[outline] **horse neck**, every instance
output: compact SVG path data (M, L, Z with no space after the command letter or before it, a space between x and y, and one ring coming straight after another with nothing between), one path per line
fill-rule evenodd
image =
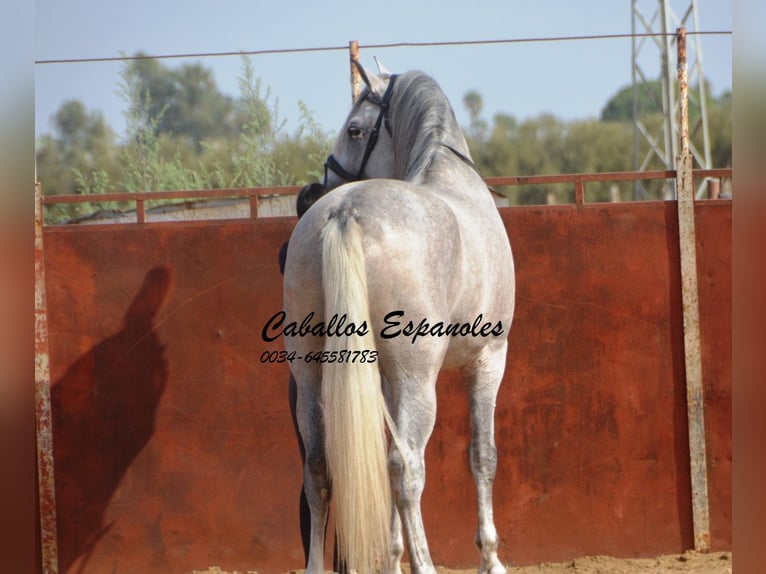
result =
M486 187L478 172L473 164L465 138L455 123L447 121L438 125L438 129L414 129L415 141L408 144L409 151L400 150L395 155L397 178L415 183L436 184L442 188L446 186L462 189L469 193L477 187L482 188Z
M464 152L454 146L442 145L438 151L434 153L428 166L419 176L416 182L433 186L453 196L461 196L473 200L487 194L487 187L483 179L471 161L466 148Z
M393 151L395 166L395 177L406 180L415 180L420 178L431 163L434 153L439 150L442 143L459 146L462 151L465 145L449 102L437 84L428 76L419 72L408 72L399 77L392 96L389 117L394 134Z
M448 152L447 161L454 159L465 158L470 162L470 154L466 141L456 124L450 125L450 121L444 124L432 125L410 130L410 138L394 143L394 156L396 177L408 181L420 181L427 180L434 169L435 164L443 165L441 159L445 151Z

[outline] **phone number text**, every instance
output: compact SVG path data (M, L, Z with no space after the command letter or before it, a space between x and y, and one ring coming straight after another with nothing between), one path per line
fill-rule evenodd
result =
M374 350L341 350L337 351L322 351L310 352L304 355L297 355L294 351L289 353L286 351L265 351L260 355L260 363L292 363L296 361L303 361L307 363L315 362L320 363L376 363L378 356L378 351Z

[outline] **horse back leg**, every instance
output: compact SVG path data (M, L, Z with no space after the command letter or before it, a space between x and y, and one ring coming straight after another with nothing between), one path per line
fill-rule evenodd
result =
M503 574L507 571L497 556L498 538L493 517L493 485L497 464L497 451L494 438L494 422L496 398L505 367L507 343L499 349L485 348L469 368L463 369L469 386L472 433L469 449L470 468L476 484L478 503L478 526L475 538L475 543L481 555L479 574Z
M402 574L401 563L404 553L404 541L402 531L402 524L398 509L394 498L391 508L390 539L390 545L387 564L383 569L383 574ZM392 389L387 379L382 375L384 395L389 413L395 413L395 408L393 398ZM396 491L392 480L392 492ZM391 448L396 448L393 444Z
M401 562L404 554L404 541L402 531L402 524L398 509L396 504L392 504L391 514L390 547L387 564L382 570L383 574L402 574Z
M399 444L392 444L389 456L389 467L394 497L406 535L412 574L436 574L429 551L424 528L420 504L425 482L425 449L429 438L433 430L436 416L436 375L424 381L418 380L398 381L393 402L395 407L392 413L399 438ZM391 528L402 531L394 514ZM393 548L392 555L403 552ZM400 556L394 561L394 568Z
M305 450L305 458L303 471L304 491L310 512L310 533L308 558L306 568L307 574L324 574L324 564L325 533L331 494L331 488L324 448L324 438L320 397L320 385L316 384L298 384L297 419Z

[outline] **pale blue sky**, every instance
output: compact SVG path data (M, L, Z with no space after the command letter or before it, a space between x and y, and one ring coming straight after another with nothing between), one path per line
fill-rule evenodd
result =
M631 31L631 0L485 0L425 0L347 1L169 0L110 2L87 0L37 0L35 60L110 56L141 51L151 54L188 53L343 46L356 39L360 45L403 42L452 41L627 33ZM468 90L477 90L483 97L486 120L499 111L523 118L549 112L565 120L598 116L605 101L631 79L631 42L628 38L584 41L476 46L391 48L360 51L363 64L374 68L374 55L395 73L417 68L432 74L450 97L462 126L468 123L461 99ZM298 126L297 100L302 99L327 131L337 131L349 110L350 94L347 51L252 56L256 74L279 100L280 115L288 120L288 132ZM49 118L66 99L80 99L91 110L101 110L118 135L124 129L124 103L116 94L121 63L83 63L35 66L36 134L51 131ZM702 37L703 70L716 95L732 86L732 36ZM697 0L700 30L732 30L732 0ZM242 61L239 56L204 58L201 63L212 70L222 92L237 96ZM657 74L660 53L648 43L642 50L643 64L648 74ZM640 6L648 18L656 11L657 1L642 0ZM686 9L691 0L673 0L671 4L678 13ZM165 65L178 66L186 60L166 60Z

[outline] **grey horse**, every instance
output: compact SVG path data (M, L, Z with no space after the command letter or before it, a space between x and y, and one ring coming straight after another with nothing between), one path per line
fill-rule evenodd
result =
M297 386L297 422L305 445L304 486L312 516L308 574L324 572L324 531L332 496L340 555L349 570L365 574L374 570L400 574L404 549L403 524L413 573L434 573L419 506L425 482L424 452L436 420L436 381L441 368L461 368L467 382L472 428L469 458L478 496L478 525L475 541L481 555L479 573L503 574L505 570L497 555L498 539L493 517L492 493L497 461L494 433L495 402L505 367L508 335L514 310L515 288L513 257L506 232L489 190L475 168L447 97L432 78L421 72L373 74L359 65L366 87L356 100L327 161L324 184L333 191L320 199L299 221L291 237L284 278L284 313L267 329L283 338Z

